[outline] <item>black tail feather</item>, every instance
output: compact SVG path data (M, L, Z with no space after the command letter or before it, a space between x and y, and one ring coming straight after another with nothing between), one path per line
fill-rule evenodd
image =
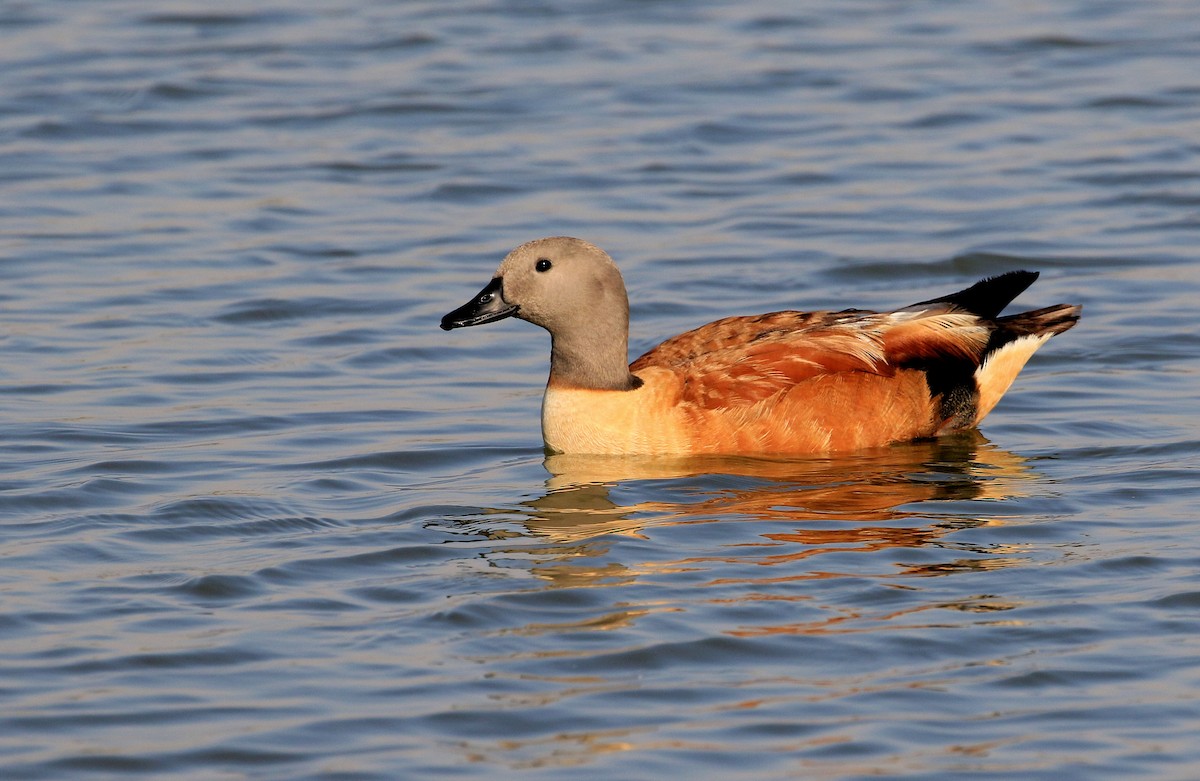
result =
M1005 330L1017 336L1046 333L1059 334L1071 328L1080 318L1081 307L1077 305L1059 304L1040 309L998 318L996 322L1000 330Z
M1023 336L1060 334L1072 327L1079 319L1081 306L1061 304L1002 317L998 314L1038 278L1038 272L1014 271L986 279L962 291L913 305L910 309L918 309L932 305L948 305L956 309L968 312L984 320L990 332L987 344L975 360L962 359L933 361L912 367L924 370L929 388L946 428L964 428L975 424L979 415L980 390L975 372L995 351Z
M986 346L981 355L981 362L987 359L992 352L1022 336L1047 334L1057 335L1071 328L1080 319L1081 305L1056 304L1052 306L999 318Z

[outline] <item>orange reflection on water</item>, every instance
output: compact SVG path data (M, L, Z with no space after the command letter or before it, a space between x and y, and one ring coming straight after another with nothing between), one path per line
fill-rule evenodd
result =
M1004 499L1025 495L1038 478L1024 459L990 445L977 431L961 435L845 456L797 459L711 458L547 457L547 493L524 503L528 512L521 525L547 543L494 550L495 555L526 559L526 570L551 589L626 587L650 576L688 572L701 573L697 588L715 587L724 597L714 601L697 589L694 604L809 599L802 593L781 596L768 588L782 583L848 577L877 579L887 588L916 588L901 579L917 576L939 576L1019 565L1027 561L1021 546L993 545L978 549L944 538L960 530L1003 523ZM844 605L832 613L827 605L801 621L796 611L781 612L787 621L727 627L725 633L745 636L792 633L822 634L865 631L930 608L996 612L1009 608L999 599L982 599L968 605L933 604L866 611ZM654 606L634 600L576 621L530 625L512 631L541 635L564 631L597 631L625 627L655 612L685 610L691 599ZM880 570L873 573L833 555L889 551L925 551L911 564L895 554L869 561ZM680 546L681 537L671 527L738 523L697 544Z
M560 541L577 541L607 534L637 535L649 526L700 523L734 519L762 521L849 521L857 525L843 528L798 529L792 534L763 535L778 542L810 544L858 542L879 547L923 544L945 532L944 526L903 529L881 523L934 514L930 502L994 501L1023 495L1032 473L1024 459L990 445L977 431L955 436L843 456L784 460L729 457L679 458L611 457L553 455L544 462L551 474L546 495L525 504L532 511L525 523L530 532ZM612 499L612 490L650 481L688 482L682 500L659 499L620 505ZM956 514L951 525L970 526L997 520Z

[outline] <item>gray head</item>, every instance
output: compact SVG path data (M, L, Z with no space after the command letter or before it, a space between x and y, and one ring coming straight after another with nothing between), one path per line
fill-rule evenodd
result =
M590 243L570 237L551 237L528 242L511 251L502 261L492 281L472 301L442 318L442 329L472 326L514 316L548 329L552 337L551 382L588 388L629 389L640 384L627 370L628 300L621 273L607 253Z

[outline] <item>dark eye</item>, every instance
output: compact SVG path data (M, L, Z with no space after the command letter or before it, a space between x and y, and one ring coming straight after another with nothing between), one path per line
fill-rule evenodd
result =
M541 272L547 271L551 268L552 264L550 260L545 258L542 258L536 261L535 267L536 271Z

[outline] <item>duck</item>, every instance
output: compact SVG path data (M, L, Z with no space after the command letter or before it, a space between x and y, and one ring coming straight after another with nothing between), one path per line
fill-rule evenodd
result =
M1080 319L1081 306L1061 304L1000 317L1000 313L1038 278L1038 272L1012 271L987 278L963 290L887 312L853 309L811 312L789 310L720 319L670 338L628 364L629 304L623 277L609 253L582 239L557 235L524 243L507 254L489 283L470 301L444 316L439 326L447 331L516 317L546 329L551 335L550 368L541 411L542 437L548 454L664 456L715 455L789 456L847 452L936 437L976 427L996 405L1034 352L1053 336L1067 331Z

